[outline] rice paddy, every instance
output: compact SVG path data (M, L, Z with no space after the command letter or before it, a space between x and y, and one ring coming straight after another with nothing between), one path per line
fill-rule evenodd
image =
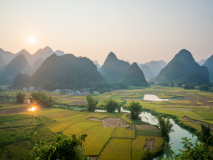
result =
M156 149L162 145L162 139L158 130L144 130L136 129L135 126L136 122L134 122L124 113L92 113L84 111L82 112L72 110L73 106L77 107L82 105L86 106L86 96L71 96L57 93L47 92L47 94L52 96L56 103L68 104L68 109L52 108L46 108L38 110L34 115L30 114L27 112L16 114L4 115L0 115L0 146L2 150L0 154L0 158L10 157L10 159L28 159L31 150L36 141L40 140L43 138L49 141L53 139L55 134L62 134L69 136L72 134L80 135L84 133L88 135L84 147L84 154L88 156L94 156L98 159L140 159L144 151L144 146L146 146L146 140L150 141L154 139ZM126 101L125 107L129 105L131 101L137 101L142 105L144 109L149 109L156 112L177 116L180 121L181 122L199 131L201 129L200 125L189 121L183 118L186 116L194 120L201 121L213 124L213 96L212 92L203 92L196 90L185 90L181 88L171 87L152 86L148 88L125 90L117 90L93 96L99 100L98 107L102 107L106 100L111 98L121 103L124 98ZM129 125L121 128L113 127L104 127L102 121L103 119L109 117L118 117L125 121ZM11 102L5 102L0 104L0 111L3 110L17 108L29 107L31 104L15 104ZM144 94L156 94L159 98L174 99L172 101L156 102L149 102L142 99ZM8 91L1 92L0 95L8 95L12 96L19 91L17 90L6 90ZM128 130L130 125L134 125L133 130ZM31 92L26 92L27 97L30 97ZM182 97L182 99L176 99L174 97ZM20 153L17 151L20 147ZM24 158L21 154L25 154ZM26 149L23 148L27 145Z

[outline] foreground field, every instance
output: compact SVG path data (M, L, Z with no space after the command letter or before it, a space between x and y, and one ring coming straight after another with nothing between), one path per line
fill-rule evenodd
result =
M151 143L153 148L157 149L162 145L162 141L159 130L155 129L151 126L147 125L142 125L147 129L141 130L141 126L134 127L142 124L139 122L132 121L122 113L97 113L81 112L56 108L44 109L39 109L34 113L32 114L26 111L19 114L10 113L10 115L5 115L5 110L10 110L14 108L25 108L29 107L29 104L17 105L11 102L2 101L0 108L0 147L2 151L0 154L0 159L28 159L30 153L34 144L43 139L50 141L58 134L63 134L67 136L74 134L79 135L85 132L88 136L84 147L84 154L88 156L96 157L99 159L116 159L119 157L123 159L140 159L144 151L144 147L147 148L147 142ZM142 89L124 90L118 90L94 96L99 100L98 107L102 107L105 101L110 98L120 102L124 99L127 101L126 107L131 101L137 101L145 108L157 112L177 116L181 122L198 130L200 130L200 124L196 122L205 122L213 125L213 92L203 92L196 90L185 90L181 88L171 87L152 86L152 87ZM58 103L65 103L72 106L86 105L86 96L70 96L51 92L47 92L47 94L52 96ZM108 117L118 117L124 120L128 125L128 127L116 128L118 127L104 127L102 121L103 119ZM142 99L144 94L154 94L161 98L168 98L172 101L153 102L143 101ZM9 95L11 96L18 92L14 90L12 91L1 92L0 95ZM129 129L129 125L133 125L134 130ZM27 97L29 97L31 93L27 92Z

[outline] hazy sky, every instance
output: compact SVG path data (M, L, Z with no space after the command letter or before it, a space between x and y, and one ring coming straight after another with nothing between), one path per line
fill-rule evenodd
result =
M161 60L170 61L178 51L184 48L189 50L193 55L196 60L210 57L213 53L213 0L0 0L0 48L16 53L25 47L32 55L37 49L49 46L54 50L60 49L67 53L72 53L77 56L85 56L93 60L97 60L102 64L109 52L112 51L117 55L119 59L128 60L132 62L144 63L153 60ZM29 37L35 38L35 43L29 43Z

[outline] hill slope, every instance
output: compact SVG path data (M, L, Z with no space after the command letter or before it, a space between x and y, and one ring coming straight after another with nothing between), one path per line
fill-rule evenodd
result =
M208 69L211 83L212 81L213 83L213 55L207 59L203 66L206 66Z
M200 64L196 63L192 55L188 50L184 49L177 54L175 56L164 69L162 69L156 79L161 82L174 82L189 83L199 84L208 83L209 81L209 76L207 68L199 65Z
M112 83L115 82L119 81L124 75L130 66L130 64L129 63L122 60L119 60L113 52L110 52L105 61L102 67L101 68L101 72L104 77L107 81L112 82Z
M29 65L24 55L19 55L15 57L4 69L1 73L0 76L0 84L12 84L13 81L16 75L20 73L25 73L29 67Z
M129 68L122 79L119 81L129 86L143 86L147 85L147 83L145 79L144 75L142 71L135 62L129 67Z
M76 57L72 54L68 54L61 56L60 57L54 54L53 55L46 59L35 73L31 76L32 82L35 86L44 88L48 89L67 88L90 88L94 86L98 86L107 84L105 80L99 72L98 72L96 67L90 59L83 57Z

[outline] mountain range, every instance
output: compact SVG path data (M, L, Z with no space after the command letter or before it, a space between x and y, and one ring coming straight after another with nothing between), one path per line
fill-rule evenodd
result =
M139 66L144 73L146 79L151 79L156 77L160 72L167 64L165 61L161 60L159 61L151 61L147 63L141 64L139 64Z
M72 54L68 54L60 56L53 54L45 60L35 73L30 77L30 83L24 85L32 85L34 86L51 90L59 88L63 89L82 88L88 88L102 86L106 85L106 81L100 73L101 72L98 72L96 67L91 60L85 57L76 57ZM15 78L14 87L17 88L24 87L22 86L18 86L15 84L21 84L22 80L26 81L27 77L26 75L21 75L22 77Z
M31 55L25 48L16 54L0 49L0 84L12 84L15 77L17 76L16 80L17 84L21 84L20 79L24 82L29 81L29 84L50 88L50 84L56 86L65 87L83 87L96 84L100 85L107 84L107 82L112 83L123 83L126 85L146 85L147 83L144 77L147 79L154 79L160 82L175 82L200 84L209 83L209 79L213 82L213 56L206 60L203 66L200 66L194 59L191 53L185 49L181 50L167 65L165 61L153 61L142 64L133 63L132 65L126 61L118 59L116 55L112 52L109 53L102 67L99 65L98 61L92 61L85 57L76 57L71 54L66 54L62 51L58 50L54 52L50 47L46 47L38 50L35 54ZM100 83L99 83L86 73L87 72L94 76L98 77ZM90 68L91 72L87 69L84 68ZM73 70L77 70L77 72ZM72 81L73 86L71 84Z
M180 82L184 84L189 83L197 84L198 85L209 82L209 75L207 67L203 66L201 66L196 62L195 61L192 55L188 50L184 49L177 54L175 56L168 64L165 68L163 68L157 77L156 80L162 82Z
M117 82L122 78L123 78L123 77L128 69L129 69L130 65L129 63L122 60L119 60L116 55L112 52L110 52L107 57L102 67L101 68L101 72L104 77L107 81L112 83Z

